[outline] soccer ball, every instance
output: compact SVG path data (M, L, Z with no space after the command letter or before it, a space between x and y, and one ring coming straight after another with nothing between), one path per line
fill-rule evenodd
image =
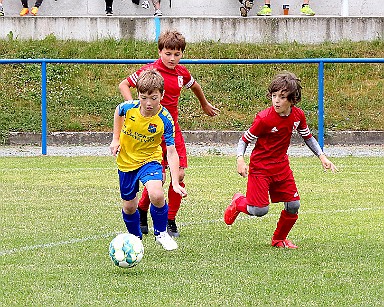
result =
M140 239L132 234L128 233L124 233L116 236L111 242L109 246L109 254L113 263L117 266L124 268L130 268L135 266L142 260L144 253L144 248L142 243Z

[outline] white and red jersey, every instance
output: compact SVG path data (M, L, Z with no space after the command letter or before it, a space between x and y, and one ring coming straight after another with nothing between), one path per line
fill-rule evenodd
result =
M153 63L145 65L138 70L126 78L132 87L136 87L137 80L141 72L146 69L151 69L155 68L161 74L164 79L164 96L161 103L170 113L174 121L175 125L178 125L178 103L182 87L189 88L193 85L195 81L187 69L187 68L181 65L176 65L174 69L167 68L159 58L158 60Z
M255 146L251 154L249 166L249 173L255 174L260 173L265 175L280 174L289 170L289 164L287 152L291 141L292 133L296 130L305 139L309 139L312 135L307 125L304 111L292 105L291 112L288 116L281 116L274 110L273 105L257 114L250 128L243 134L242 138L244 142L249 143L256 140Z

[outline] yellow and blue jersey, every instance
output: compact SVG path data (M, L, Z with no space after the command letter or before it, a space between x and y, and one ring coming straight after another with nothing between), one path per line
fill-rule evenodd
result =
M157 114L151 117L145 117L140 114L140 101L137 100L123 102L118 106L119 116L125 116L124 124L120 133L120 151L117 157L117 163L119 171L127 172L138 169L146 163L156 161L161 163L162 159L162 150L160 145L163 137L167 146L174 145L174 138L175 132L173 119L167 110L161 105Z

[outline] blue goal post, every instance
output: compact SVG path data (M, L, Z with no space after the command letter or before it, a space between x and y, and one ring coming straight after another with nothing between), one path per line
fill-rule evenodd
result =
M384 63L384 58L313 58L311 59L182 59L179 64L200 64L198 65L210 64L232 65L243 64L317 64L318 68L318 141L322 150L324 146L324 64L329 63ZM47 64L142 64L142 65L153 62L158 59L0 59L0 64L24 64L28 63L41 65L41 110L42 114L41 119L41 138L42 155L47 155L47 95L46 91L47 77Z

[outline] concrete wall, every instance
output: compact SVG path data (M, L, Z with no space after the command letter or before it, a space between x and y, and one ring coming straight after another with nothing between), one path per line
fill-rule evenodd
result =
M112 133L108 132L52 132L47 135L47 142L50 146L86 145L103 145L108 146L112 138ZM342 131L336 132L328 131L324 139L324 145L342 145L347 146L354 145L384 145L384 131ZM215 143L224 144L236 144L243 131L183 131L183 133L186 143L209 144ZM42 136L38 133L10 132L6 144L13 146L36 145L41 146L42 142ZM295 132L291 140L291 145L303 144L302 138Z
M267 42L274 43L295 42L302 43L320 43L325 41L334 42L343 40L360 41L369 41L377 39L384 39L384 17L327 17L323 16L305 17L295 16L257 17L246 18L238 17L164 17L160 18L146 17L51 17L43 16L41 17L6 17L0 18L0 39L5 39L11 32L14 38L25 39L44 39L47 35L54 34L56 38L65 40L69 39L87 41L110 38L119 39L133 39L151 41L155 40L159 32L168 29L177 29L185 35L188 42L211 41L226 43L248 42L253 43Z
M161 8L165 16L235 16L239 16L239 4L238 0L176 0L162 0ZM383 0L334 0L330 1L320 0L311 0L310 4L318 16L384 16L384 9ZM97 16L104 15L105 5L105 1L101 0L44 0L39 12L39 16ZM131 0L115 0L113 6L114 16L149 16L153 15L153 9L146 10L132 3ZM273 0L271 5L274 15L282 15L282 4L290 4L290 15L299 15L299 12L302 0ZM4 0L3 4L6 12L6 16L18 16L21 6L20 0ZM255 16L260 6L264 3L263 0L254 0L255 4L254 9L250 12L249 16ZM34 1L29 0L30 6L33 6Z
M188 42L209 41L218 41L226 43L237 42L246 42L257 43L262 42L279 43L295 41L301 43L320 43L325 41L336 42L341 40L362 41L369 41L377 39L384 39L384 6L381 0L341 0L327 1L311 0L311 6L317 13L315 17L300 16L299 12L302 0L272 0L273 17L255 17L257 11L262 4L264 0L255 0L255 6L246 19L239 16L239 0L228 0L224 1L220 0L162 0L162 9L165 17L153 18L153 8L146 10L134 4L129 0L115 0L113 5L114 17L105 17L105 0L44 0L37 17L30 16L22 17L18 15L21 8L21 0L4 0L5 17L0 17L0 39L5 39L11 32L14 38L25 39L42 39L51 34L55 35L59 39L70 39L88 41L107 38L124 39L155 40L160 31L167 29L177 29L185 35ZM282 15L282 3L290 5L290 16ZM30 7L35 3L30 0Z

